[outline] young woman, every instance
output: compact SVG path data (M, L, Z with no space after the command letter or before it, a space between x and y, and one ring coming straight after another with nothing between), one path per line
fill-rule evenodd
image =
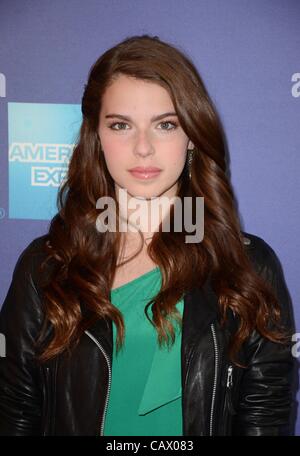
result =
M292 394L293 358L291 352L292 315L290 302L279 260L273 249L260 237L242 231L227 173L224 136L217 112L193 63L179 49L154 37L144 35L130 37L103 54L91 68L82 100L83 119L79 139L70 161L67 178L59 191L58 212L52 220L48 233L34 240L21 254L15 267L13 278L0 314L0 332L6 336L6 357L0 359L0 435L280 435L290 433ZM195 200L204 198L204 235L200 242L186 242L187 228L177 229L173 200L177 198L185 205L187 196L191 199L192 216L197 217ZM115 202L117 220L129 220L138 202L144 203L142 220L144 229L134 230L102 230L99 215L104 213L103 199ZM163 198L167 201L163 213L154 219L150 204ZM171 221L169 230L162 229L167 214Z

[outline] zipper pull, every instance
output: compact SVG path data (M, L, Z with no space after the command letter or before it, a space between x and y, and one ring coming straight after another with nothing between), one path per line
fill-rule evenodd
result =
M233 366L231 365L229 365L227 372L227 381L226 385L227 389L227 398L229 410L232 415L236 414L236 412L233 406L230 390L232 388L233 382Z
M231 388L233 383L232 376L232 374L233 368L231 364L228 368L227 373L227 382L226 386L229 388Z

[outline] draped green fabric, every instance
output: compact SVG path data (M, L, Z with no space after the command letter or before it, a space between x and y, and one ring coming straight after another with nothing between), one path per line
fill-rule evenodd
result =
M181 331L178 323L173 318L173 322L176 337L174 345L168 349L164 344L160 349L157 340L157 332L146 316L144 310L146 305L157 293L161 286L161 271L158 267L111 291L111 301L122 313L125 324L125 345L116 356L116 328L113 322L113 328L114 348L112 364L112 379L107 411L105 420L104 435L110 436L115 435L124 436L129 435L136 436L140 435L159 436L167 435L171 436L182 435L181 370ZM184 302L183 298L175 305L182 317ZM148 316L152 318L151 306L148 307Z

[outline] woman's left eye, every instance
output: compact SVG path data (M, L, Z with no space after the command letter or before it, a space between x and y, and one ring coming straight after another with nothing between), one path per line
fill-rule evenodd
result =
M171 128L163 128L163 130L173 130L177 128L177 124L173 122L169 121L164 121L166 122L161 122L160 125L166 125L168 124L172 126Z

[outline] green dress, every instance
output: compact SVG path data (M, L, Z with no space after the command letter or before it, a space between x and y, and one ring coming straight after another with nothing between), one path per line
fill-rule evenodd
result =
M158 266L156 268L125 284L111 291L111 301L122 313L125 325L125 344L116 357L116 328L113 322L113 333L114 349L112 363L112 375L110 392L104 426L104 435L111 436L173 436L182 435L181 370L181 331L178 323L173 319L176 339L169 352L165 344L159 349L156 329L149 321L144 312L145 305L157 294L161 286L161 272ZM182 317L184 302L183 298L175 305ZM151 306L148 307L148 316L152 318Z

